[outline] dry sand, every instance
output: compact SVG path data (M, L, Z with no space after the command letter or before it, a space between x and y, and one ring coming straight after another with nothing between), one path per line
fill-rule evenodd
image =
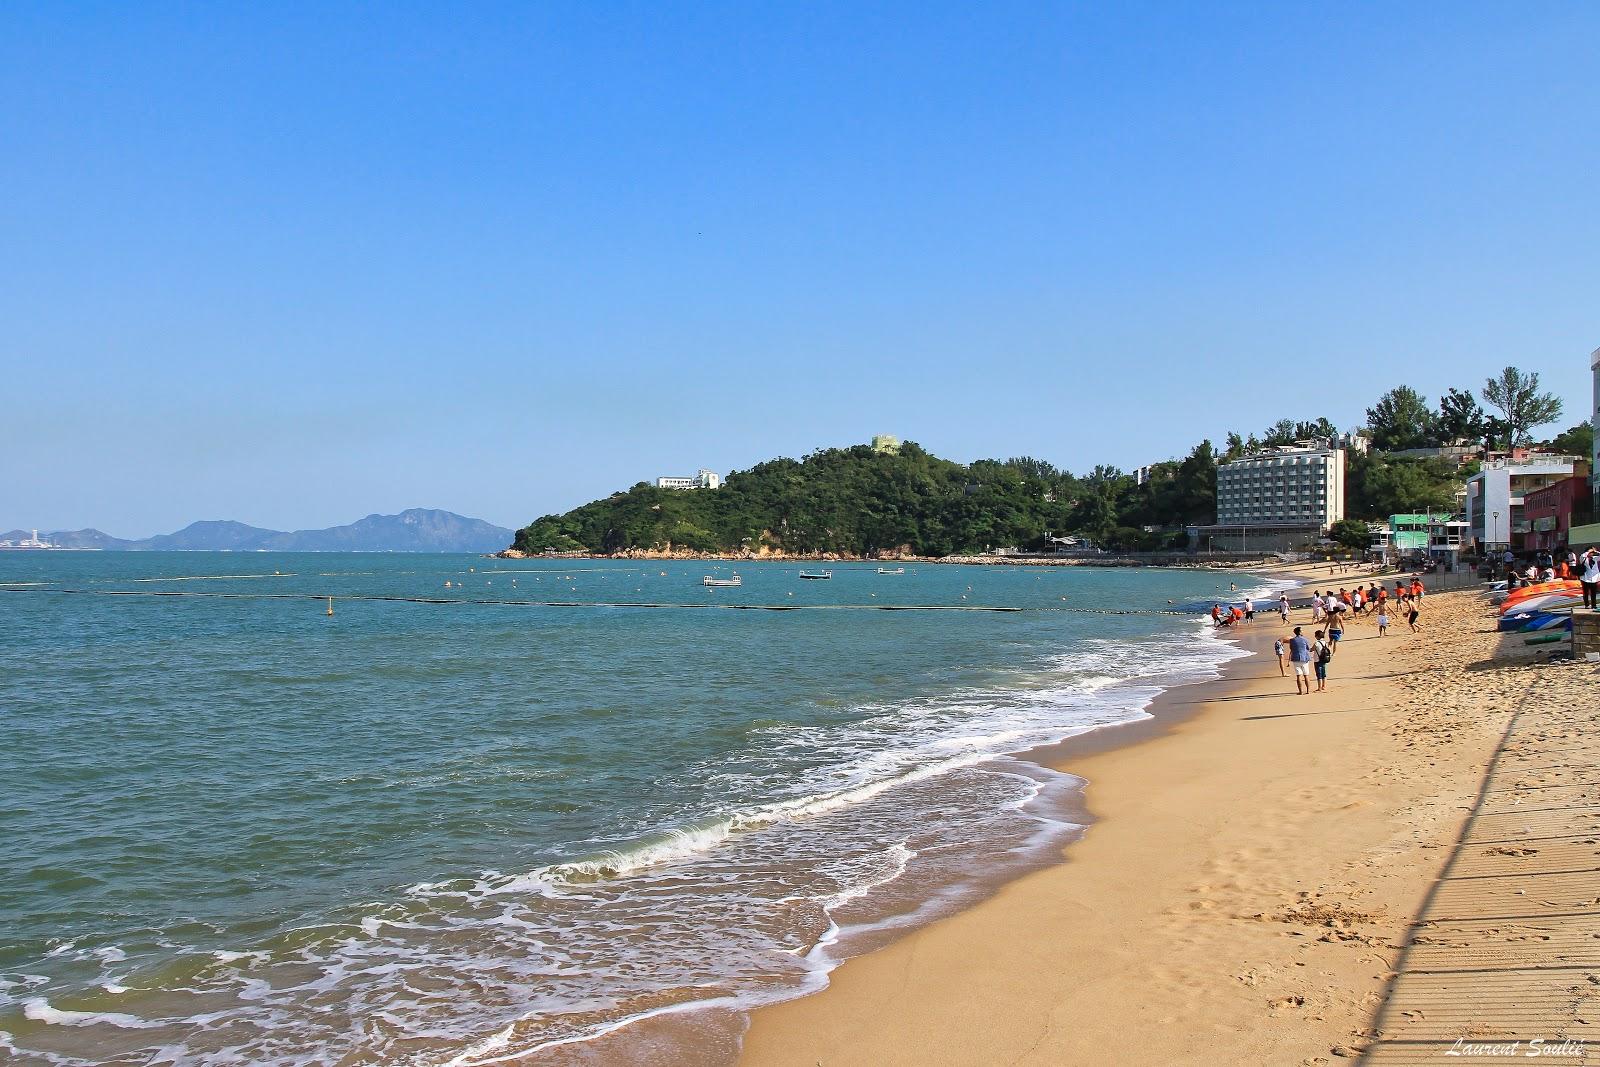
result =
M818 995L756 1012L742 1058L751 1067L919 1064L1317 1064L1372 1053L1374 1062L1463 1062L1443 1056L1454 1041L1559 1035L1540 1030L1584 1015L1588 990L1600 990L1600 927L1553 939L1487 920L1469 929L1447 915L1457 872L1472 887L1511 873L1532 880L1533 847L1475 831L1487 773L1518 706L1525 726L1511 735L1518 767L1538 769L1504 786L1515 795L1560 786L1588 752L1600 780L1600 743L1586 726L1600 711L1600 681L1592 665L1521 667L1493 660L1497 650L1525 664L1536 651L1494 635L1492 613L1479 593L1430 594L1419 636L1397 623L1383 639L1369 621L1352 624L1331 670L1330 692L1299 697L1270 652L1271 639L1287 632L1271 614L1243 634L1262 653L1235 663L1227 680L1166 693L1156 737L1098 752L1067 751L1058 765L1088 779L1087 804L1096 821L1060 864L1015 881L979 905L843 965ZM1484 943L1511 944L1538 967L1563 950L1558 972L1531 971L1549 1011L1511 1018L1530 990L1505 998L1481 965ZM1560 856L1581 867L1542 908L1553 915L1600 908L1596 839L1588 839L1580 857ZM1462 972L1444 996L1453 1010L1440 1017L1439 971ZM1600 787L1595 787L1587 814L1600 824ZM1438 917L1452 919L1444 937L1430 934ZM1549 827L1529 823L1522 835L1543 837ZM1563 714L1559 730L1537 724Z

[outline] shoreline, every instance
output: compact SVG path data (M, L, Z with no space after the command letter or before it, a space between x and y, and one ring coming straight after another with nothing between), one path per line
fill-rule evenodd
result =
M1202 625L1205 615L1184 613L1195 623L1196 631L1172 634L1172 640L1216 642L1216 658L1206 668L1212 676L1184 677L1183 667L1123 681L1136 688L1159 687L1159 691L1128 707L1133 719L1089 728L1065 738L994 755L991 760L1023 763L1045 776L1071 779L1073 783L1032 816L1043 826L1055 825L1054 841L1009 858L995 871L972 867L954 884L929 887L931 894L903 900L910 910L890 910L866 919L843 919L815 949L831 949L804 987L778 992L770 999L745 1002L739 995L664 1005L612 1024L593 1036L482 1061L468 1053L461 1063L495 1062L533 1067L548 1063L686 1062L733 1063L742 1060L744 1037L753 1020L826 994L833 977L840 971L989 903L1015 882L1061 866L1063 858L1099 819L1086 794L1086 783L1069 762L1099 753L1133 748L1169 733L1195 714L1189 700L1176 700L1173 695L1207 691L1230 692L1238 683L1233 671L1253 658L1246 649L1254 636L1248 631L1215 634ZM1283 587L1284 578L1257 570L1241 581L1240 595L1249 588Z
M926 557L911 555L875 557L841 555L834 553L770 553L758 555L641 550L618 553L526 553L516 549L506 549L499 552L479 554L480 558L529 561L552 560L738 563L842 563L912 565L1010 566L1142 568L1185 570L1230 570L1263 571L1280 565L1272 555L1250 555L1243 558L1200 557L1179 551L1165 552L1108 554L1096 556L1019 555L1015 556L965 555Z
M820 993L753 1011L739 1062L754 1065L1035 1062L1326 1062L1361 1046L1414 902L1438 869L1440 840L1417 844L1413 825L1407 863L1395 861L1394 806L1423 813L1429 829L1450 828L1454 794L1474 783L1497 732L1483 723L1447 770L1387 782L1380 799L1358 783L1373 777L1372 748L1394 743L1389 731L1373 733L1354 752L1343 749L1348 722L1381 718L1395 700L1398 673L1383 669L1371 621L1348 627L1329 693L1296 698L1291 679L1270 674L1271 639L1285 631L1273 613L1232 637L1251 654L1223 663L1220 677L1167 688L1147 708L1148 718L1079 735L1019 756L1086 780L1076 797L1085 827L1045 866L1003 883L976 903L838 965ZM1318 825L1341 842L1336 849L1308 847L1261 814L1279 804L1284 825ZM1207 844L1194 829L1261 824L1258 840L1245 833L1231 851ZM1385 877L1338 878L1386 850ZM1320 966L1292 957L1311 944L1337 957ZM1321 582L1315 571L1295 575L1305 591ZM1115 1051L1138 1030L1140 1049ZM1330 807L1313 797L1338 793L1344 802ZM1388 654L1406 640L1391 629ZM1304 988L1311 974L1324 981L1320 991ZM1305 613L1297 610L1290 625L1306 625ZM1279 857L1263 871L1262 853Z

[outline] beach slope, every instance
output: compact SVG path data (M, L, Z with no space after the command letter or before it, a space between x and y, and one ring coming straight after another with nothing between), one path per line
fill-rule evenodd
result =
M1492 660L1500 643L1481 595L1463 592L1429 596L1422 636L1398 627L1381 639L1369 621L1350 626L1325 693L1299 697L1270 652L1276 617L1245 631L1243 640L1261 654L1236 662L1224 681L1174 689L1155 710L1166 729L1143 742L1065 758L1062 767L1085 777L1093 826L1065 853L1067 862L1014 881L988 901L841 966L821 994L758 1011L745 1041L743 1063L767 1065L1321 1063L1358 1055L1377 1035L1371 1030L1423 902L1453 850L1511 714L1505 673L1518 670Z

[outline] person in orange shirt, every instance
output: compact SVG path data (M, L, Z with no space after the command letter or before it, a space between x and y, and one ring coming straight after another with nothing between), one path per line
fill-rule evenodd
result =
M1558 579L1566 580L1571 577L1570 568L1564 559L1557 564L1556 573Z
M1424 594L1424 588L1420 578L1413 578L1411 585L1411 594L1414 599L1420 599Z

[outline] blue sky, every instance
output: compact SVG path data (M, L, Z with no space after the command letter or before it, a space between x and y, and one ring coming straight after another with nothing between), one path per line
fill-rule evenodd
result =
M0 526L83 527L138 537L208 517L286 528L328 525L410 506L438 506L514 526L659 474L733 468L889 431L957 460L1031 454L1080 471L1104 461L1128 468L1285 415L1355 425L1376 395L1403 381L1433 397L1513 363L1539 373L1567 402L1566 426L1589 413L1587 353L1600 343L1600 7L1580 4L1102 5L347 5L7 5L0 14Z

